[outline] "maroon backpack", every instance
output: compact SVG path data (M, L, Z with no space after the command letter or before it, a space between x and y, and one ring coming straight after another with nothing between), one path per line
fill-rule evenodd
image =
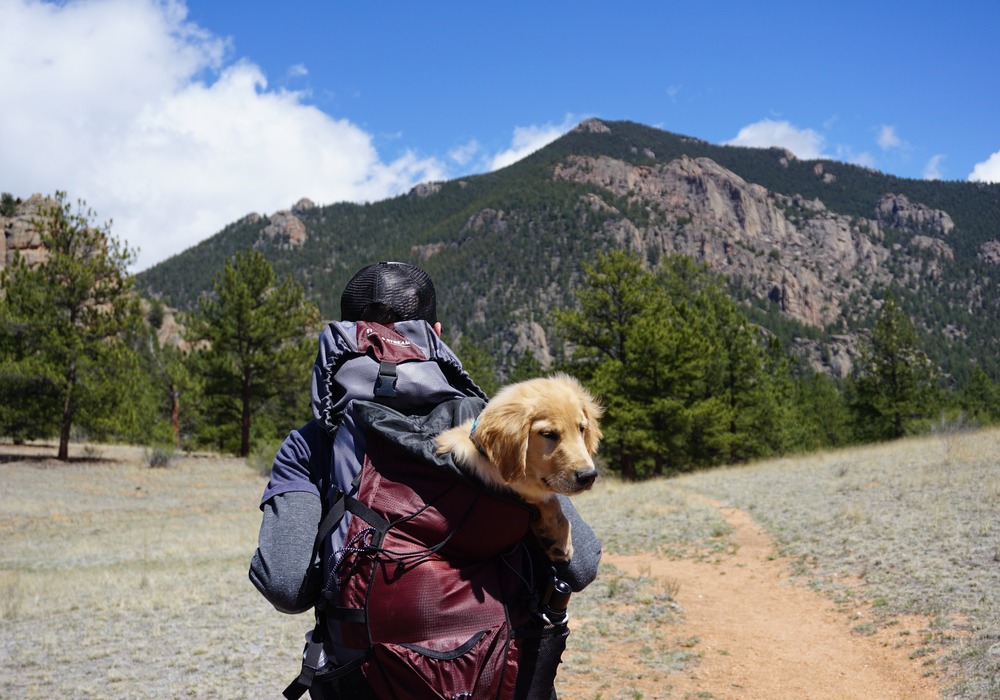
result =
M353 519L347 535L348 549L337 565L338 589L323 612L342 617L345 645L368 651L360 669L377 696L405 700L512 697L519 654L513 625L527 621L512 619L508 603L523 605L530 592L519 574L525 567L525 553L518 544L528 531L531 512L519 502L487 492L415 459L397 446L368 435L365 461L356 498L371 511Z
M433 437L482 409L483 401L467 394L420 412L398 412L386 401L352 400L340 414L334 447L333 486L320 482L320 492L330 494L317 539L317 559L326 583L316 608L317 624L305 651L302 672L284 693L287 698L299 698L308 687L361 673L377 698L399 700L508 700L549 696L567 631L565 624L539 614L541 593L550 585L551 574L530 547L529 524L536 511L511 494L490 489L459 471L447 456L436 455ZM390 375L422 372L434 359L397 356ZM366 349L381 378L387 375L387 354ZM522 663L532 668L531 677L517 677ZM331 648L337 657L336 666L325 658Z

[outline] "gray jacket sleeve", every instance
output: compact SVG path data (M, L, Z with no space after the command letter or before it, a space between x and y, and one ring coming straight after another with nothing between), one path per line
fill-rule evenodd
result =
M557 573L562 580L566 581L575 592L579 592L588 585L596 578L602 554L602 544L588 524L581 517L569 498L563 495L558 496L564 514L570 522L573 553L571 561L566 564L557 565Z
M277 610L287 613L300 613L308 610L313 606L320 591L322 582L319 573L311 566L318 527L322 514L321 500L316 494L300 491L291 491L274 496L264 503L258 548L252 559L249 572L250 580L262 594Z

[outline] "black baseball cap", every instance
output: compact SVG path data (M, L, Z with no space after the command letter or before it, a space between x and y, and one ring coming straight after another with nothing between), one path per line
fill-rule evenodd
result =
M394 321L423 320L433 324L437 322L435 289L429 275L420 268L406 263L394 262L379 262L367 266L358 271L346 285L341 298L341 316L344 321L376 320L375 316L384 316L388 311Z

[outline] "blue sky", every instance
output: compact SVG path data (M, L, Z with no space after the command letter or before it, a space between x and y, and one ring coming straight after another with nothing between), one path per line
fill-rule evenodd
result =
M909 178L1000 181L1000 40L1000 2L964 2L666 2L406 2L211 0L0 0L0 190L23 197L62 190L87 202L101 222L111 219L113 234L138 250L137 271L182 251L251 211L269 215L307 196L315 202L375 201L404 192L418 182L491 171L531 153L588 117L630 120L717 143L786 147L800 157L843 160Z

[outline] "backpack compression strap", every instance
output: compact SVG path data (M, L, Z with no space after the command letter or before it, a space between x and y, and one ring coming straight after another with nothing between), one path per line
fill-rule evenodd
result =
M324 637L325 623L322 615L330 615L336 619L365 623L364 611L342 608L328 608L331 593L325 590L316 604L316 625L304 652L302 668L299 675L283 692L283 696L289 700L297 700L310 688L321 665L324 648ZM347 512L358 516L378 532L380 541L391 524L366 505L338 489L337 496L320 523L314 546L314 559L322 550L323 543ZM323 683L334 682L357 670L367 658L366 654L328 673L323 673ZM360 473L353 484L356 491Z
M322 641L312 640L308 644L301 674L283 691L283 696L289 700L298 700L313 684L323 645ZM346 676L356 671L367 659L367 654L323 676L323 684L335 683Z

